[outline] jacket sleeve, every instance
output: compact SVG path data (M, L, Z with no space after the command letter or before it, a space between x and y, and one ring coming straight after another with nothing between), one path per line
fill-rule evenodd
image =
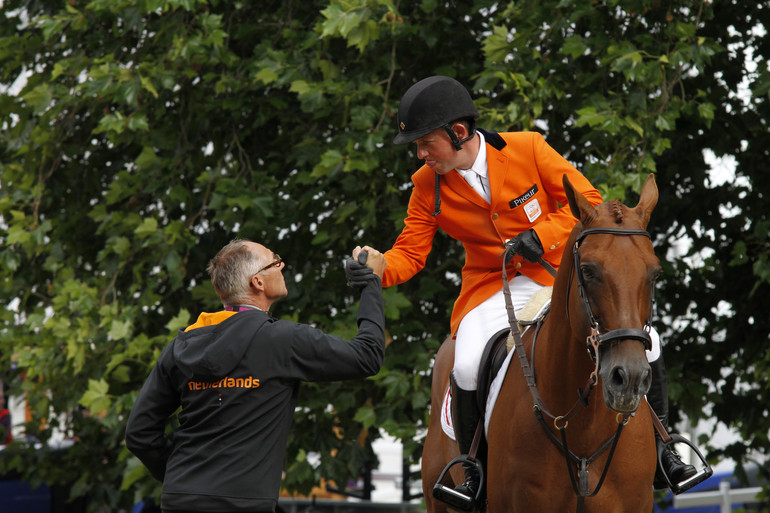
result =
M420 170L413 175L414 187L409 201L404 228L391 249L383 253L387 263L383 278L383 286L388 287L405 282L424 268L427 257L432 248L434 236L438 228L436 217L432 215L434 204L434 173Z
M166 464L171 451L172 445L165 433L166 424L169 417L180 406L180 399L163 365L164 361L171 356L171 344L169 344L161 355L156 365L145 382L130 413L126 429L126 446L147 468L153 477L162 482L165 476Z
M593 206L603 202L601 195L592 185L585 176L572 166L569 162L547 143L542 136L538 135L533 138L535 160L541 180L549 196L555 199L560 205L559 209L547 215L545 219L532 226L539 238L547 255L566 241L576 221L569 207L568 201L563 184L563 176L566 175L578 193L583 194Z
M304 381L327 381L366 377L378 373L384 357L385 341L385 323L381 281L377 278L370 280L362 290L357 316L358 333L349 341L338 336L325 334L320 330L305 324L282 321L276 322L282 326L275 326L282 336L286 338L286 343L276 345L276 365L282 367L276 372L284 377L298 379Z

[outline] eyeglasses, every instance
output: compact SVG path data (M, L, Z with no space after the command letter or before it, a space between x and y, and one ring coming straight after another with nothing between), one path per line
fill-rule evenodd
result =
M257 273L260 273L269 269L273 267L279 267L283 262L281 258L278 254L274 254L274 256L275 260L271 263L257 271Z

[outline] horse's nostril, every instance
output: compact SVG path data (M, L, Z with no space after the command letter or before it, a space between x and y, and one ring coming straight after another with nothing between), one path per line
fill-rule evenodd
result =
M616 367L613 371L611 379L613 386L620 388L623 388L627 380L627 376L625 370L621 367Z
M652 378L650 370L646 370L644 375L643 382L643 389L645 392L649 390L651 383Z

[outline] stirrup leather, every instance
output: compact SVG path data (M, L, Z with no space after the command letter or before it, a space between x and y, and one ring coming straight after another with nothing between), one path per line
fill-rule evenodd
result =
M483 466L479 460L475 459L471 460L466 454L462 454L449 462L440 475L437 482L432 491L434 497L452 507L464 512L472 512L476 510L477 506L480 502L485 478ZM443 481L450 468L458 464L470 464L474 466L479 473L479 486L474 497L470 497L462 494L451 488L444 485Z
M694 475L680 483L672 483L669 476L665 472L661 472L666 484L673 494L677 495L685 491L702 482L713 474L713 470L695 444L678 434L670 434L670 440L666 442L660 441L657 445L657 452L658 466L662 468L662 455L664 450L676 443L682 443L690 447L697 456L701 464L701 469Z

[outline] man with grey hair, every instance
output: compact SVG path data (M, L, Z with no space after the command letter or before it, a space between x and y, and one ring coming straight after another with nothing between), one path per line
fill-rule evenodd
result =
M309 325L275 319L268 313L273 303L287 295L282 258L262 245L238 238L223 248L210 262L208 269L213 285L224 306L223 311L201 313L195 324L179 331L175 339L166 346L140 392L129 417L126 432L126 445L163 484L161 507L165 513L198 512L274 512L277 504L285 449L291 426L300 381L325 381L362 378L376 374L382 364L385 342L381 277L386 264L382 254L374 250L344 262L349 285L361 289L357 334L350 340L326 334ZM170 439L166 434L167 420L181 406L179 425Z

